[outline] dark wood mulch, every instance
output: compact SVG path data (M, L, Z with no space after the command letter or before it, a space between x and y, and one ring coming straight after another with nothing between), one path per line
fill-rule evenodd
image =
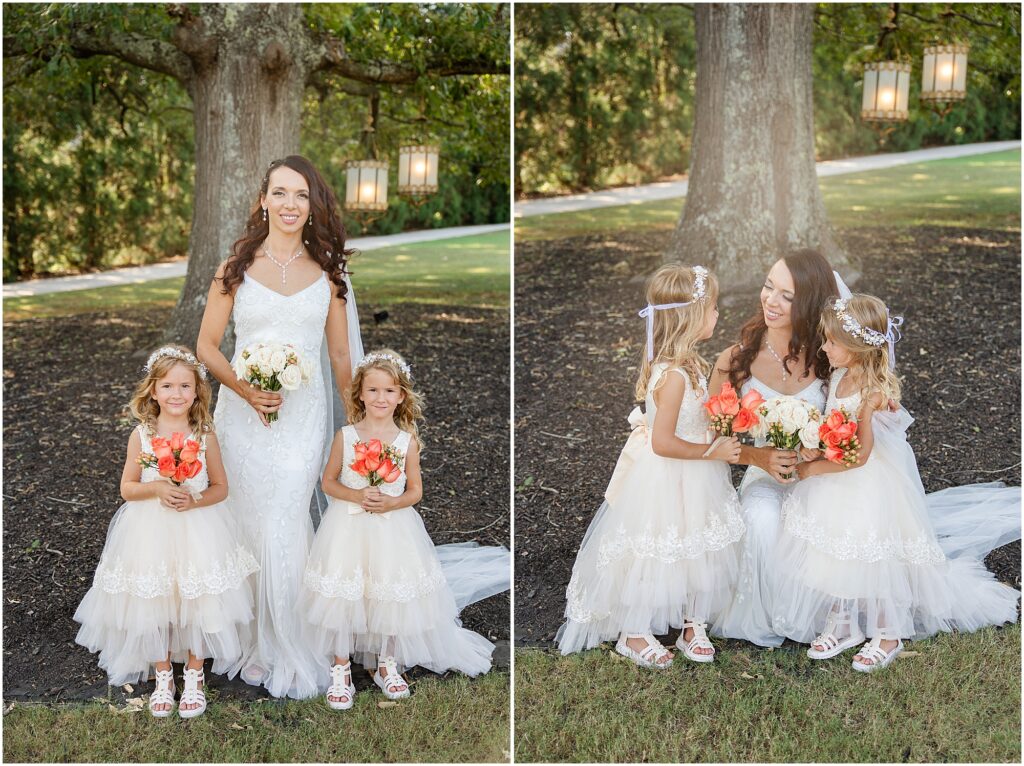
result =
M147 355L159 343L168 312L133 310L4 324L4 631L4 697L10 699L82 700L106 693L106 681L93 656L73 642L78 626L71 617L90 584L113 512L120 506L119 483L125 447L132 424L126 418L126 404ZM509 484L508 364L509 324L507 311L409 304L391 307L387 322L363 324L365 347L391 346L407 356L427 400L423 467L425 495L419 509L436 544L469 540L508 546L510 541ZM494 658L507 666L511 600L507 592L468 607L463 613L464 625L506 645ZM211 685L234 699L261 696L252 687L211 677ZM369 678L356 678L365 687Z
M566 586L580 541L599 504L625 437L644 328L636 313L643 305L644 276L657 269L668 234L620 234L517 244L516 252L515 418L516 598L516 643L548 643L562 621ZM909 433L927 491L994 479L1020 485L1020 233L920 227L899 230L867 229L842 232L847 249L861 258L864 277L855 290L879 295L897 313L905 314L905 337L897 346L898 369L905 380L905 406L918 419ZM703 348L710 360L737 338L739 328L757 306L755 294L723 307L716 334ZM1020 585L1020 542L993 551L985 562L1004 582Z

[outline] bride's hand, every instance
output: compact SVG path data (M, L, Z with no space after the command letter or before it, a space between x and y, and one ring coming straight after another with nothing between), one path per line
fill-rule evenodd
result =
M269 423L266 417L267 414L275 412L280 408L283 399L280 393L263 390L251 383L242 380L242 396L251 407L256 411L264 425L269 427Z
M794 467L797 463L797 452L790 450L782 450L769 447L761 448L761 459L764 464L759 466L768 473L778 482L782 484L790 484L797 480L795 475L785 479L782 474L790 474L794 472Z

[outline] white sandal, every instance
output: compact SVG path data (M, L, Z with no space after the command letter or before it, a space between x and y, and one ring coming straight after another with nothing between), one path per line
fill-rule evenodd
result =
M174 711L174 698L175 690L173 668L168 670L155 670L155 687L149 698L149 711L153 717L160 718L169 717ZM155 710L154 706L159 704L167 704L170 706L165 710Z
M862 658L871 660L872 664L865 664L855 659L852 663L852 668L857 671L870 673L878 669L887 667L904 649L904 645L901 639L893 639L886 636L876 636L866 643L857 653ZM880 647L881 640L897 640L897 645L891 650L887 652Z
M715 650L706 633L706 623L684 620L683 630L676 641L676 645L688 659L701 663L709 663L714 661ZM688 642L684 640L685 631L689 628L693 630L693 636ZM693 651L699 648L712 650L711 654L700 654Z
M631 660L640 667L659 669L665 669L671 666L673 658L660 663L656 660L668 654L668 650L650 633L644 634L621 634L615 647L617 653ZM627 644L627 639L640 638L646 640L646 647L638 652Z
M374 681L389 700L394 700L405 698L410 696L409 686L399 672L394 657L379 657L373 676ZM386 674L384 678L380 677L380 665L385 666ZM396 687L398 691L391 691L390 687Z
M822 633L813 640L806 653L809 658L817 660L829 659L863 642L865 638L859 628L854 630L849 612L830 612ZM836 634L839 627L845 625L850 625L850 635L843 639L839 639ZM815 643L826 648L819 650L814 648Z
M184 686L178 708L179 716L184 719L196 718L206 711L206 699L204 690L198 686L201 681L205 685L203 670L185 667L183 676L184 680ZM188 710L182 708L183 704L198 704L198 707Z
M351 676L351 662L344 664L335 664L331 666L332 684L328 689L325 698L330 708L334 710L348 710L354 705L354 695L356 690ZM341 698L333 700L330 697Z

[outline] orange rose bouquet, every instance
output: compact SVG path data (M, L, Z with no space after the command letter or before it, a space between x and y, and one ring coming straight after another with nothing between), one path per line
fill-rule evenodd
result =
M860 442L856 435L858 424L843 407L831 412L819 427L820 448L824 453L824 457L831 462L850 467L859 463Z
M160 476L167 479L177 486L181 486L187 479L195 478L204 465L198 458L200 443L192 439L186 439L184 433L174 432L170 438L155 437L151 439L152 453L141 453L137 460L141 467L155 467ZM193 497L198 498L193 491Z
M753 389L740 399L728 381L723 383L721 392L707 401L705 407L709 415L710 427L720 435L725 437L747 432L759 423L758 410L765 401L757 390Z
M354 445L355 459L349 467L358 474L367 478L371 486L378 486L385 483L394 483L400 476L405 455L391 445L383 445L379 439L372 439L366 442L359 441Z

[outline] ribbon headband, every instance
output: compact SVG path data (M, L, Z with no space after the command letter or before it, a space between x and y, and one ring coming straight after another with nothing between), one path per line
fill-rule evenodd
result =
M885 333L881 333L868 327L864 327L846 311L847 299L840 298L834 302L833 309L837 318L841 321L843 329L849 334L862 340L869 345L879 347L884 344L888 344L888 359L890 369L895 369L895 343L902 339L900 328L904 320L903 316L893 316L887 311L887 328Z
M173 358L191 365L197 368L201 377L204 379L207 377L207 368L191 353L182 351L173 347L166 346L158 349L150 355L144 368L145 372L150 373L155 362L162 358Z
M694 275L693 301L664 304L648 304L645 308L638 312L638 316L646 319L647 341L647 358L649 362L653 360L654 355L653 342L653 334L654 312L660 310L666 310L688 306L695 302L704 302L706 295L706 281L708 273L707 269L701 266L693 266Z

